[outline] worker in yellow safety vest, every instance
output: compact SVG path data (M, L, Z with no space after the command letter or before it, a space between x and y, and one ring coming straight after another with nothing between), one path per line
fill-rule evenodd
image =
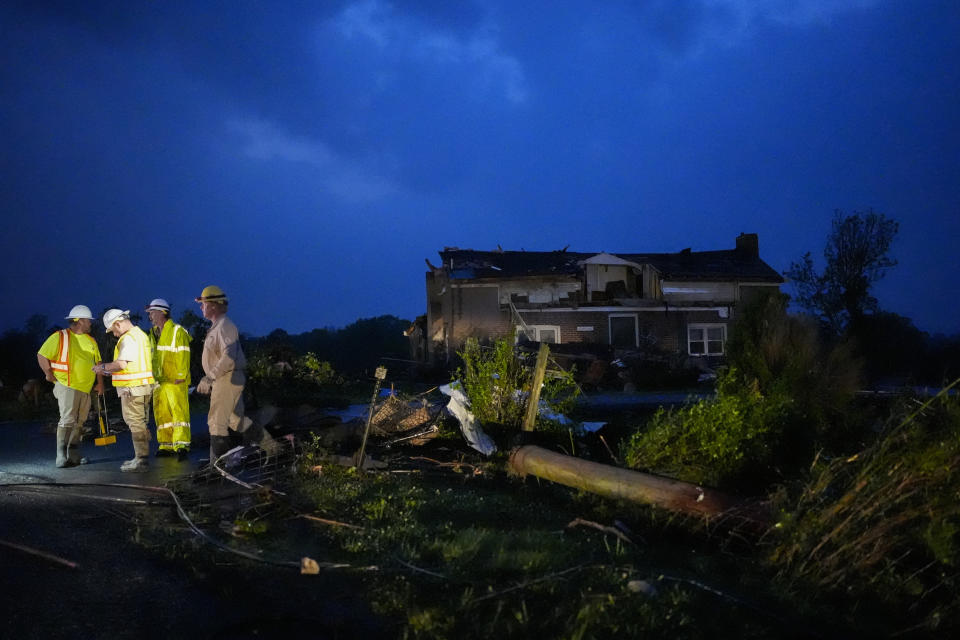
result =
M54 383L53 393L58 402L60 414L57 430L57 451L55 464L59 468L74 466L84 461L79 450L82 436L81 429L88 416L91 403L90 391L93 387L100 396L105 392L102 375L94 374L92 369L101 359L97 344L90 335L93 318L89 308L84 305L75 305L65 319L70 320L69 327L51 334L43 344L37 354L38 363L47 380Z
M121 472L145 472L148 468L149 444L151 436L147 424L155 380L153 375L151 346L148 336L129 319L129 311L112 308L104 314L103 323L107 331L119 339L114 351L114 361L110 363L101 363L94 368L95 372L102 374L110 374L120 399L123 418L130 430L135 454L133 459L121 464Z
M152 328L148 334L153 348L153 374L158 385L153 394L153 405L158 445L157 456L176 455L179 461L185 460L190 449L191 435L188 390L191 381L190 370L190 334L180 325L170 319L170 307L165 299L158 298L153 300L146 307Z

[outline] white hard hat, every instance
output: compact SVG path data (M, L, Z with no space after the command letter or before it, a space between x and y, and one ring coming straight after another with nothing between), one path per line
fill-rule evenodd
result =
M76 305L70 309L69 313L64 319L93 319L92 313L88 307L84 305Z
M158 310L168 312L170 311L170 305L165 299L157 298L153 299L145 309L147 311Z
M109 332L113 324L118 320L129 317L130 310L122 311L116 308L111 308L105 312L103 319L103 323L107 332Z

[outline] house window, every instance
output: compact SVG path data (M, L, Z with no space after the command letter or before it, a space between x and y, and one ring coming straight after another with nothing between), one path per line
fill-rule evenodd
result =
M613 315L609 316L609 326L610 344L615 347L626 348L635 348L638 344L638 323L636 314L629 315Z
M726 324L690 324L688 328L688 354L696 356L714 356L723 355L726 338Z
M525 327L517 325L516 332L518 337L524 335L530 341L556 344L560 344L560 327L553 325L527 325Z

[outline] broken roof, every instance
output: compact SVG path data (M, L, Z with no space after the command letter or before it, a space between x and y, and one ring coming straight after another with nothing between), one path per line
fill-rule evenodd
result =
M578 277L583 271L583 263L604 264L604 257L616 258L610 264L634 263L651 265L664 279L674 280L743 281L774 283L784 283L783 277L752 251L740 249L695 252L687 249L674 253L621 253L554 251L481 251L448 247L440 252L443 268L455 279L501 278L557 276Z

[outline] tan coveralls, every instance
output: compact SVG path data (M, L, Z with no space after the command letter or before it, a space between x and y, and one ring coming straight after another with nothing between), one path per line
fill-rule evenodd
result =
M229 436L229 429L241 433L249 426L250 421L244 419L244 407L242 394L246 380L244 371L246 362L239 340L238 327L224 314L214 322L206 335L202 356L202 367L206 376L212 381L208 419L209 432L211 436Z

